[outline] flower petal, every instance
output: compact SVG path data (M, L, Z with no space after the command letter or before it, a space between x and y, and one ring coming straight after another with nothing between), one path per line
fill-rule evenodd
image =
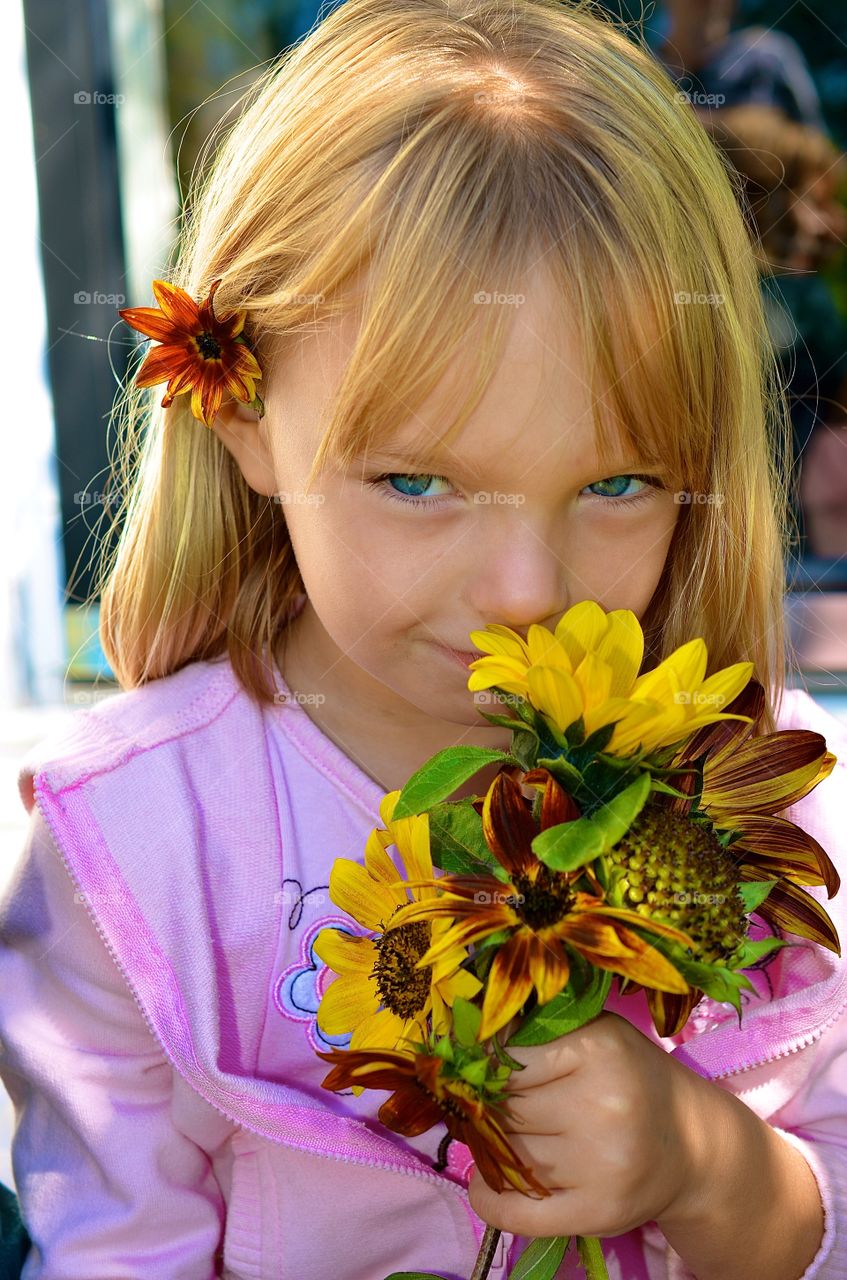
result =
M330 875L330 897L337 906L360 924L374 932L382 932L396 905L396 899L392 891L374 880L363 866L349 859L335 858Z
M326 989L320 1002L317 1014L317 1021L322 1030L330 1035L341 1034L351 1031L362 1021L375 1012L378 1005L378 996L375 981L360 974L345 974L335 978Z

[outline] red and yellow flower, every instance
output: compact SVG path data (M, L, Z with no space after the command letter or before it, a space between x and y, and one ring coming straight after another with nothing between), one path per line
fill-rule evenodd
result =
M218 278L211 284L207 299L199 305L184 289L163 280L154 280L152 287L159 306L152 308L125 308L117 313L132 327L161 344L147 354L135 378L136 386L145 387L167 382L167 391L160 405L169 407L177 395L191 390L191 409L193 416L210 428L219 410L224 394L228 392L238 400L253 406L262 417L264 408L254 383L262 378L262 369L242 335L247 311L239 310L217 317L214 311L214 295L221 282Z
M546 1004L567 985L571 972L567 946L595 965L668 992L686 993L689 985L670 961L631 928L650 930L690 946L693 940L680 930L630 910L607 905L601 885L585 867L569 872L553 871L538 859L530 846L539 829L517 781L508 768L499 773L486 794L481 816L486 844L509 876L507 883L493 876L446 875L437 880L415 882L438 888L440 894L407 905L394 917L397 924L445 917L456 923L421 957L420 965L435 963L454 948L477 943L502 930L507 932L506 940L499 944L486 980L479 1037L485 1039L507 1024L535 989L539 1004ZM535 769L524 775L525 783L544 782L540 831L578 817L574 803L547 770ZM586 873L594 886L591 894L574 886Z
M416 1136L443 1120L450 1136L468 1146L483 1178L498 1193L509 1184L520 1192L541 1198L551 1194L518 1157L507 1138L495 1110L498 1100L487 1091L452 1073L449 1065L439 1055L367 1049L319 1052L318 1056L334 1065L322 1084L332 1090L369 1088L395 1091L379 1108L378 1118L388 1128L409 1137Z

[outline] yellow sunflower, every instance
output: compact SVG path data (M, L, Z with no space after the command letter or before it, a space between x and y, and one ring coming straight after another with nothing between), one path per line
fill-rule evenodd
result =
M352 1033L350 1049L373 1047L392 1050L407 1038L424 1039L430 1013L435 1034L445 1034L451 1025L448 1009L458 995L470 1000L483 985L473 974L459 967L468 954L460 945L442 949L437 965L418 969L418 962L432 944L440 941L449 928L450 921L412 923L387 931L391 918L411 901L406 889L399 883L400 873L386 850L392 844L401 855L408 879L433 879L428 813L393 820L400 789L384 795L379 812L385 827L373 829L365 847L365 866L348 859L336 859L331 872L329 889L332 902L372 933L372 937L352 936L330 926L320 931L314 943L314 952L338 975L327 988L316 1015L319 1026L329 1035ZM413 902L436 896L434 888L423 888Z
M752 662L740 662L705 677L708 651L701 637L683 644L653 670L638 677L644 650L644 636L634 612L622 609L606 613L598 603L586 599L564 612L553 632L537 623L529 627L526 641L509 628L497 623L469 634L473 644L487 655L471 663L468 690L474 692L495 686L526 698L545 718L559 738L582 716L587 736L607 724L617 722L605 752L621 756L639 749L646 752L675 744L703 725L736 717L719 709L727 705L752 677Z

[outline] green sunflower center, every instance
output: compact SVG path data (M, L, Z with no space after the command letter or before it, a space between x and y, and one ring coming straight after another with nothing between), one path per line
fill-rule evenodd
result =
M209 331L203 331L194 338L199 350L204 359L219 359L221 355L221 346L215 337Z
M373 939L378 955L373 971L381 1002L400 1018L410 1018L423 1010L430 994L431 966L416 970L417 963L430 946L431 926L427 921L415 921L389 930Z
M573 899L567 879L541 863L534 879L524 875L516 875L512 880L518 895L507 900L526 925L535 931L556 923L570 912Z
M624 905L646 916L656 915L685 931L702 944L696 958L705 963L719 963L731 953L747 933L743 902L736 891L742 879L732 853L721 845L713 829L656 803L648 803L625 835L606 856L610 863L623 869Z

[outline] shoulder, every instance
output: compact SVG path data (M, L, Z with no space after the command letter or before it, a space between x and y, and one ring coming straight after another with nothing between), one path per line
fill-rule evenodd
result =
M116 693L98 701L91 709L75 711L69 722L56 732L34 744L19 762L18 789L27 811L31 811L34 803L33 780L37 774L48 771L54 791L76 786L96 776L112 772L143 753L191 739L217 723L227 711L247 721L260 714L237 679L227 657L191 663L172 674L127 691Z

